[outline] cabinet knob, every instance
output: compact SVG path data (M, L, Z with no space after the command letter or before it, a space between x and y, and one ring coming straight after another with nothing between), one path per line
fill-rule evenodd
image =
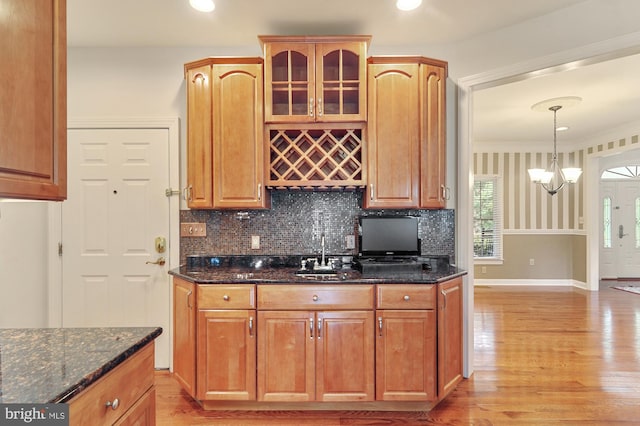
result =
M105 404L106 407L110 407L113 409L111 410L116 410L118 408L119 404L119 400L120 399L116 398L112 401L107 401Z
M409 301L410 300L410 296L406 295L402 298L406 301Z
M229 296L225 294L224 296L223 294L223 300L228 301L230 300L230 297Z
M312 299L314 302L319 300L319 297L317 295L313 295Z

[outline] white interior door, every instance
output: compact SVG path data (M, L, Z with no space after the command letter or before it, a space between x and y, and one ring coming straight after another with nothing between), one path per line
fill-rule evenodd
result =
M165 332L156 340L156 368L168 368L170 355L170 285L167 270L169 264L153 264L161 258L168 259L169 217L169 201L164 192L169 186L169 136L166 129L68 129L68 199L62 205L62 238L63 250L62 273L62 327L133 326L161 326ZM167 241L164 252L159 252L155 239Z

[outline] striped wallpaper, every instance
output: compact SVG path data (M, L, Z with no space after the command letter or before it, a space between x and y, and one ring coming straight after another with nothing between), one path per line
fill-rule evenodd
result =
M575 184L567 186L552 197L539 185L530 182L527 170L531 168L546 168L551 160L552 153L474 153L474 175L496 175L502 177L503 199L503 229L507 232L514 230L570 231L584 229L580 219L583 215L583 193L582 178ZM561 167L584 167L584 149L574 153L558 153L558 161Z
M569 233L580 232L584 230L583 218L585 213L584 176L580 178L576 184L568 185L552 197L540 185L531 183L527 170L531 168L546 168L551 160L552 153L526 152L474 152L473 157L474 175L496 175L502 178L503 197L503 228L505 233L516 233L526 231ZM584 171L587 155L601 155L602 152L623 149L638 143L638 135L625 139L621 139L600 144L573 152L557 154L560 167L581 167Z

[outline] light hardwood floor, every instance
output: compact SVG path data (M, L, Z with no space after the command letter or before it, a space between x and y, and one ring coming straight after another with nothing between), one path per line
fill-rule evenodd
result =
M190 399L167 372L157 372L157 425L187 425L421 425L435 424L452 425L640 425L640 296L611 288L608 283L602 285L600 293L565 287L522 288L518 287L475 287L475 372L471 378L463 381L449 397L429 412L401 413L351 411L329 412L206 412Z

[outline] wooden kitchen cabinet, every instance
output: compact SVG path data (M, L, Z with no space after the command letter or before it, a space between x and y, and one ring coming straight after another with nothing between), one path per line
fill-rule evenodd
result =
M447 63L420 57L373 57L368 59L368 154L367 158L368 180L364 201L364 208L443 208L445 204L446 121L445 112L445 86Z
M238 400L251 401L256 399L256 368L255 285L200 285L198 289L197 354L197 399L202 400Z
M446 397L462 378L462 277L436 284L341 284L323 283L256 284L192 284L174 276L174 303L183 305L175 308L174 374L185 389L196 389L192 395L206 409L224 410L291 409L293 403L300 409L357 409L357 402L365 402L362 409L405 410L428 410ZM191 345L176 346L193 326L186 326L194 315L192 309L197 310L195 353L189 359L195 359L195 385L182 378L185 374L180 359L194 351Z
M372 286L325 286L319 287L302 285L296 286L269 285L258 287L258 401L305 402L317 401L330 402L355 401L374 401L374 389L373 290ZM315 310L300 310L309 307Z
M156 414L154 359L154 343L153 341L69 401L69 425L128 425L151 426L155 425Z
M463 319L463 285L462 276L454 279L438 284L438 396L441 399L448 395L462 379L463 353L462 323Z
M265 119L267 123L324 122L357 122L366 120L366 52L371 36L258 36L264 51L265 63Z
M66 58L66 0L3 0L2 5L2 24L0 28L0 112L0 197L62 201L67 198L67 175Z
M436 327L436 289L434 285L389 284L391 285L377 285L377 304L376 317L377 321L376 342L376 401L433 401L437 399L437 350Z
M173 331L173 373L175 378L192 397L196 397L196 343L197 339L196 332L196 284L174 277L173 280Z
M263 60L259 58L208 58L185 64L185 75L187 86L187 180L186 197L189 208L223 209L227 208L260 209L270 207L270 199L267 195L265 186L263 133Z

